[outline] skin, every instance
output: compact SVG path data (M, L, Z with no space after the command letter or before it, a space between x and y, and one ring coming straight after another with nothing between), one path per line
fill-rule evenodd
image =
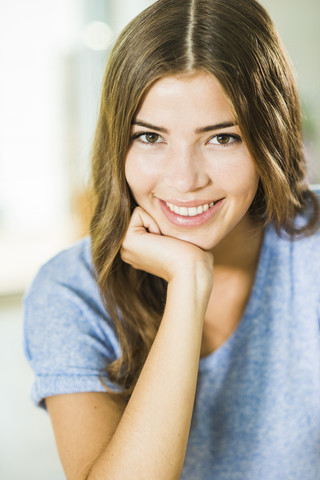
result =
M159 131L133 124L132 135L148 130L156 144L141 143L142 137L133 139L126 160L126 175L128 183L139 206L134 210L121 251L122 259L137 268L164 278L169 283L165 311L157 334L131 397L127 404L115 399L108 393L82 393L49 397L46 401L54 429L60 457L68 480L140 480L144 479L175 480L180 478L187 446L195 396L200 355L209 353L223 342L238 323L250 292L258 258L262 235L251 222L247 212L256 191L258 179L254 166L237 126L197 133L197 129L223 122L234 123L226 98L221 87L212 75L197 72L192 75L162 78L152 87L134 120L166 128L158 138ZM181 203L223 199L215 214L199 226L172 225L159 204L159 199L174 200ZM218 133L222 142L226 141L226 135L238 135L236 142L227 138L228 147L216 143Z
M133 121L131 145L126 160L126 179L139 207L133 215L133 222L143 236L147 231L169 237L182 240L214 255L214 284L207 309L203 334L201 356L207 355L224 343L234 330L240 321L251 292L261 245L263 232L254 225L248 214L248 210L256 193L259 177L232 113L229 102L218 80L211 74L204 72L165 77L154 84ZM172 224L159 204L159 199L182 206L186 204L190 206L208 202L212 200L223 199L223 203L215 214L201 226L188 226ZM183 243L172 243L164 248L164 242L153 238L150 247L151 252L159 251L150 257L150 265L155 266L155 257L173 266L186 261L187 253L182 253ZM135 263L137 255L123 258L137 268L142 268ZM144 235L142 244L144 250L151 240L150 235ZM157 274L168 280L159 270L149 272ZM137 258L146 257L145 251L141 251ZM127 245L128 236L124 244L124 252ZM221 124L230 126L214 128ZM174 248L175 245L179 250L176 254Z
M199 133L198 129L223 123L234 124L235 122L222 87L213 75L206 73L196 73L177 77L166 77L157 82L151 89L136 116L132 130L132 135L148 133L132 140L126 162L126 179L137 202L153 219L157 225L154 230L163 234L192 243L205 250L214 252L216 246L220 243L215 258L217 263L228 250L230 240L224 241L229 234L234 245L244 244L248 239L248 232L252 227L247 212L256 192L258 183L258 175L245 143L237 138L242 135L238 126L214 129ZM202 203L224 198L222 207L210 220L200 227L173 226L167 219L160 208L158 199L195 204ZM155 125L159 129L151 129L134 124L139 123ZM167 132L162 132L160 128L165 128Z

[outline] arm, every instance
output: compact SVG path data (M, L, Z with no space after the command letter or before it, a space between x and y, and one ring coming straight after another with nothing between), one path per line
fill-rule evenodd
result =
M60 455L69 480L78 479L96 480L105 479L120 480L149 479L162 480L178 479L183 465L191 421L196 386L202 334L203 322L212 286L212 257L194 246L178 240L147 233L145 227L156 233L156 225L148 223L150 219L140 210L133 216L122 254L124 259L135 266L160 275L168 281L168 291L165 312L154 342L130 400L125 408L113 403L108 394L101 394L103 407L99 406L93 416L91 403L98 394L86 394L86 400L82 410L75 394L72 402L81 415L79 426L75 420L69 422L65 399L56 397L47 400L47 405L54 425ZM92 419L81 439L83 422L82 417L86 417L84 423L89 424ZM84 457L85 445L90 442L90 453ZM62 427L67 423L69 432Z

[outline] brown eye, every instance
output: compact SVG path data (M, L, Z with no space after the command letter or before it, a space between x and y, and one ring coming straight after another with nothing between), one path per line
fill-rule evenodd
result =
M220 144L224 145L229 143L231 138L229 135L225 135L221 134L223 135L219 135L215 138L217 138L217 142Z
M154 133L149 133L145 134L146 141L149 143L156 143L159 139L159 135Z
M131 140L136 140L141 143L144 144L150 144L148 145L162 143L164 142L163 138L159 134L152 132L138 132L131 137Z
M210 144L224 146L230 146L236 142L241 142L241 137L235 134L233 134L224 133L216 135L210 139L208 143Z

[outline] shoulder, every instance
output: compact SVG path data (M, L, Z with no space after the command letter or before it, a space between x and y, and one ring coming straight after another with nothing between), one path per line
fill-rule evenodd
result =
M26 299L36 294L38 290L44 291L47 287L52 286L53 283L60 284L71 288L83 283L83 282L90 283L94 280L94 271L92 266L90 248L90 240L88 236L75 244L71 247L59 253L44 265L40 269L33 281L25 296Z
M292 245L291 249L297 256L299 255L301 261L306 261L310 260L316 268L320 267L320 222L318 222L317 228L315 232L309 235L302 236L294 239L290 242ZM297 224L304 225L309 218L310 220L310 211L307 207L306 210L299 215L296 220ZM319 207L320 209L320 185L313 185L311 188L312 191L318 199ZM313 212L313 208L311 211Z
M88 236L71 247L61 252L43 266L42 266L24 297L25 311L25 317L27 324L30 322L35 323L37 318L44 318L46 315L46 323L48 323L52 317L56 317L56 325L61 324L65 318L72 319L79 324L81 317L89 315L109 319L103 305L95 278L95 273L91 258L90 241Z
M277 234L272 225L268 225L266 231L266 239L265 243L268 247L272 264L275 270L284 269L291 272L291 276L303 279L310 282L315 282L320 288L320 224L316 231L309 235L303 235L291 238L284 232L280 232L280 235ZM299 215L296 219L296 226L304 225L309 217L310 213L306 210ZM312 189L320 201L320 186L313 186Z
M311 190L318 196L319 202L320 200L320 184L313 184L315 185L311 185Z
M26 308L31 305L35 308L59 308L63 300L65 307L68 302L74 309L85 310L92 308L101 314L105 314L98 287L96 283L95 272L91 257L91 243L89 237L85 237L74 245L58 254L40 268L24 297L24 301Z
M37 403L44 397L52 394L91 390L97 390L101 387L98 377L103 374L107 365L119 356L119 346L111 319L104 307L95 278L94 270L91 259L89 238L85 238L70 248L61 252L42 267L35 278L24 298L24 345L26 356L37 378L37 393L33 396Z

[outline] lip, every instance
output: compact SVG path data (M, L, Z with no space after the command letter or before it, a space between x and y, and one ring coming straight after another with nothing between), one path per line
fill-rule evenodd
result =
M171 211L164 200L158 199L161 208L165 216L172 224L176 226L189 227L196 227L204 224L215 215L220 208L224 202L224 198L221 198L210 208L206 211L198 215L194 216L182 216ZM187 202L181 202L174 200L168 202L180 207L196 207L208 203L208 204L212 202L212 199L208 202L197 202L193 201Z

